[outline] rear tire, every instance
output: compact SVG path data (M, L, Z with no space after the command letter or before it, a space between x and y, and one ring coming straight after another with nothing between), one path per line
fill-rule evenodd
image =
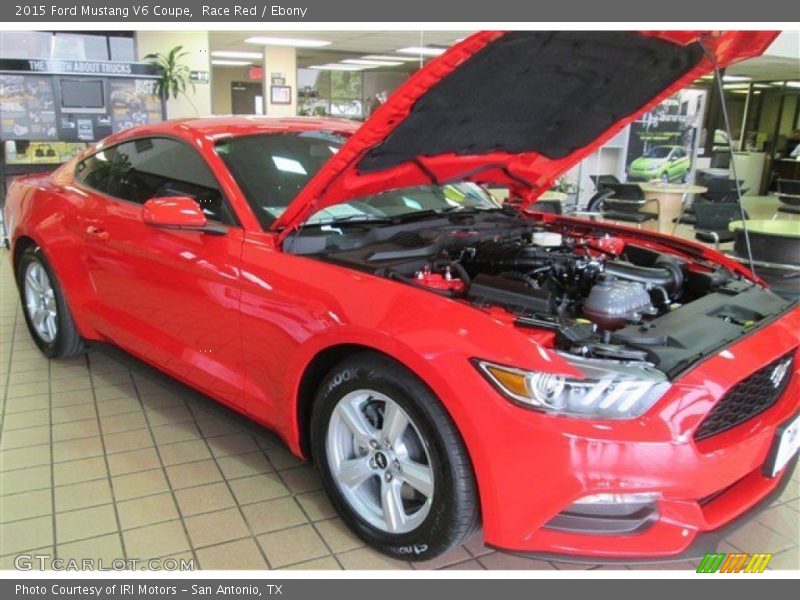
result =
M16 265L16 276L26 323L33 340L44 355L50 358L70 358L85 352L85 346L78 332L61 288L52 269L38 246L30 246L22 251Z
M403 367L386 357L367 352L356 355L336 366L325 378L316 395L311 418L311 449L329 499L348 526L369 545L396 559L419 561L432 559L466 540L479 526L479 503L472 465L460 434L441 403L421 381Z

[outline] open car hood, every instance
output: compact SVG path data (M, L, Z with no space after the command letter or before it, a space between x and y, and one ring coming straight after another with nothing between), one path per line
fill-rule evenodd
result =
M721 66L762 54L778 34L774 32L657 31L653 32L531 31L511 32L482 31L465 39L412 75L356 132L304 188L271 227L284 237L320 209L360 196L410 186L463 180L513 186L530 204L558 177L644 112L700 76L713 70L714 60Z

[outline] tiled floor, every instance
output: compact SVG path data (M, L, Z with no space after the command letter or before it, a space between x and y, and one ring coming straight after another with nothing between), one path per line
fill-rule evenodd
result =
M6 250L0 251L0 385L2 390L0 462L0 568L11 569L15 555L34 551L63 558L144 559L170 556L194 559L197 569L384 569L435 568L472 569L563 569L596 567L522 558L486 549L479 535L461 547L425 565L391 560L367 548L344 527L323 495L313 467L293 457L273 435L203 401L174 391L96 350L69 362L46 360L36 349L25 328L11 274ZM800 569L800 481L796 472L792 483L775 505L728 539L722 550L774 552L771 569ZM695 563L677 563L662 568L695 569Z

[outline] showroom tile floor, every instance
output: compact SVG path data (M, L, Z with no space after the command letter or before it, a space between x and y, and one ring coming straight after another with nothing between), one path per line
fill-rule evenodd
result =
M132 369L98 349L72 361L48 361L37 351L25 328L6 251L0 250L0 384L2 391L0 457L0 569L13 568L13 558L20 553L48 554L62 558L144 559L166 557L193 559L196 568L207 569L564 569L601 567L523 558L485 548L479 534L463 546L425 565L391 560L367 548L347 530L324 497L314 467L293 457L276 437L208 401L174 389L141 368ZM771 569L800 569L800 482L797 471L790 486L774 506L727 539L722 551L774 552ZM696 563L687 562L645 568L696 569Z

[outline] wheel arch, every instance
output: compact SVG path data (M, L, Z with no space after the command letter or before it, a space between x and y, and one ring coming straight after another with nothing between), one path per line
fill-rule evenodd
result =
M12 251L12 266L15 276L15 281L18 281L18 275L17 268L18 262L23 252L30 247L42 247L34 239L27 235L21 235L13 242Z
M368 352L385 357L402 366L419 379L424 381L404 364L382 351L364 344L354 343L341 343L324 348L316 353L308 363L302 373L295 398L295 412L298 434L298 446L304 456L310 457L310 429L311 413L315 397L319 384L326 374L338 364L353 355L364 352Z
M100 337L98 335L85 319L83 313L78 310L81 305L78 301L82 298L65 280L61 262L55 259L44 245L27 233L22 233L13 240L11 249L12 255L12 265L15 283L19 284L19 274L17 270L18 261L24 252L29 248L38 248L57 278L65 301L71 312L76 325L82 336L87 339Z
M443 408L453 422L467 449L468 454L470 454L457 420L450 410L447 404L431 384L418 372L401 359L376 347L360 343L338 343L319 350L307 364L300 378L295 397L295 415L297 426L297 444L304 457L310 457L310 428L311 414L316 393L321 381L330 370L346 359L356 354L363 353L369 353L385 359L400 367L426 387L431 394L439 399Z

